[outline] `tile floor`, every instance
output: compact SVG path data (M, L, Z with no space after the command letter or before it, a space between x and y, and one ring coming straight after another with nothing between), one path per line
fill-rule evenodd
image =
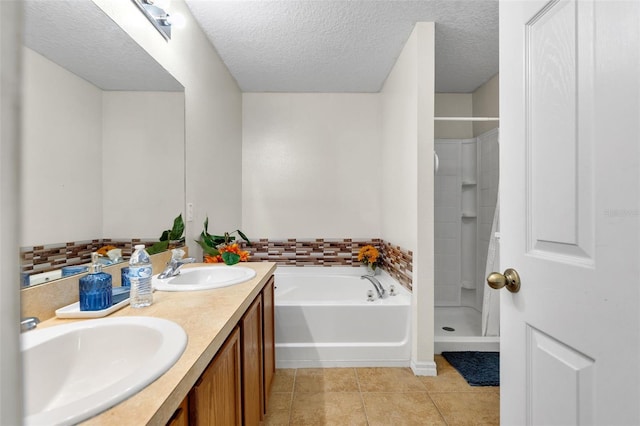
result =
M499 387L471 387L445 359L437 355L435 360L438 370L438 377L416 377L409 368L343 368L321 369L282 369L276 371L271 397L264 424L268 426L275 425L337 425L487 425L499 425Z

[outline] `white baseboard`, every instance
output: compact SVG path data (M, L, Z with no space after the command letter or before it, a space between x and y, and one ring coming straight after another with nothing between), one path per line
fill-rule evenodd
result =
M437 370L435 361L421 362L417 362L411 359L411 364L410 366L413 372L417 376L437 376Z
M276 369L283 369L310 368L342 368L375 367L406 367L410 366L409 360L327 360L278 360L276 357Z

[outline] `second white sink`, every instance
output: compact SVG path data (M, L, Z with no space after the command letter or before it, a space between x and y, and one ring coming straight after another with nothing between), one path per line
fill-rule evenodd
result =
M152 284L155 289L163 291L191 291L204 290L225 287L248 281L256 276L256 272L251 268L239 266L221 266L201 266L181 269L179 275L165 279L158 279L157 275L153 276L152 280Z

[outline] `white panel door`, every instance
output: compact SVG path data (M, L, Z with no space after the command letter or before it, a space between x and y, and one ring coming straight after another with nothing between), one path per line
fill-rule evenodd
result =
M500 2L501 231L501 266L518 270L522 284L518 294L501 289L501 423L507 425L640 425L640 33L640 1L558 0L550 1L504 1Z

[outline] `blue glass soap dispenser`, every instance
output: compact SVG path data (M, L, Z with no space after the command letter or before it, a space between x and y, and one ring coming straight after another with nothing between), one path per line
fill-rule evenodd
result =
M79 297L80 311L94 311L107 309L112 306L112 277L109 273L102 272L102 265L98 262L99 254L95 252L91 254L92 260L92 264L87 275L79 279Z

